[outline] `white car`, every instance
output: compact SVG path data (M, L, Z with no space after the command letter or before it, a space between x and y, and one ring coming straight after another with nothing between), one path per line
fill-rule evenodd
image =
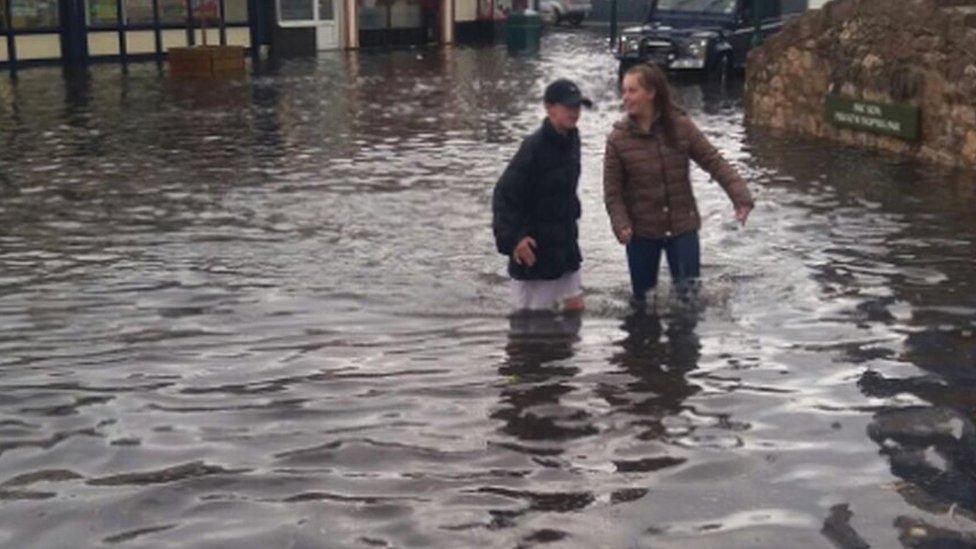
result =
M539 0L539 9L541 16L545 22L556 25L562 22L566 22L574 26L579 26L592 9L592 5L590 0Z

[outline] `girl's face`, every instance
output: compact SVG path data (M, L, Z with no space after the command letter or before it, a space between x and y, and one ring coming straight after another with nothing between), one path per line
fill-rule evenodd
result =
M561 133L566 133L576 128L581 111L580 106L568 106L560 104L546 104L546 108L549 119L555 129Z
M629 116L636 117L653 113L653 103L655 96L655 91L644 88L640 81L640 77L636 74L626 74L622 84L622 98L624 109Z

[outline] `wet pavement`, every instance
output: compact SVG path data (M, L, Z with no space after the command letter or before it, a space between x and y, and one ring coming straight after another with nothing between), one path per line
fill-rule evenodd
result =
M0 547L257 547L955 547L976 544L976 187L973 173L947 171L816 141L746 130L738 90L680 82L676 96L748 180L759 202L747 228L736 227L728 199L700 170L693 177L704 223L702 303L692 309L675 303L665 286L648 312L630 310L624 255L610 233L601 198L602 141L617 113L614 64L597 29L549 33L539 57L511 58L501 46L331 54L272 65L245 80L211 84L172 81L151 65L101 65L67 84L57 69L31 69L0 85ZM581 121L583 152L581 243L588 310L582 318L508 317L503 258L494 253L489 227L491 187L520 140L541 121L540 96L545 83L560 75L577 79L597 104Z

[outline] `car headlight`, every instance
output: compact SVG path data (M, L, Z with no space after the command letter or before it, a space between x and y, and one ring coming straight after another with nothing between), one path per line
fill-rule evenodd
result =
M690 41L687 47L687 51L690 57L703 61L706 58L709 40L708 38L697 38Z
M627 55L639 53L641 40L640 36L626 35L622 35L619 41L619 51L620 55Z

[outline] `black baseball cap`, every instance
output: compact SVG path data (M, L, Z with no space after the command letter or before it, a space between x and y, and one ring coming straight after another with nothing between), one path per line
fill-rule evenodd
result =
M588 98L583 96L580 90L576 84L570 80L566 79L558 79L549 84L545 89L544 98L544 102L550 104L560 104L571 107L575 107L581 105L588 107L592 107L592 101Z

